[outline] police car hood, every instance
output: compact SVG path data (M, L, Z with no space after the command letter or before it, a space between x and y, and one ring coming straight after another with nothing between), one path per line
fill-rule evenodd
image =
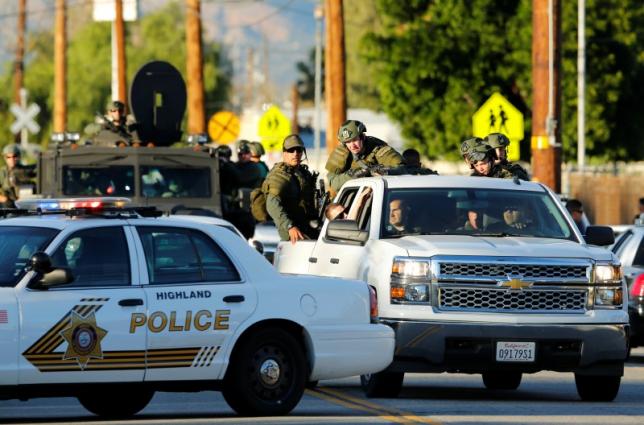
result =
M388 239L384 241L406 251L409 256L457 255L464 256L499 256L553 258L591 258L597 260L608 260L612 259L612 253L604 248L582 244L568 240L528 237L501 237L454 235L422 235L418 236L407 236L395 239Z

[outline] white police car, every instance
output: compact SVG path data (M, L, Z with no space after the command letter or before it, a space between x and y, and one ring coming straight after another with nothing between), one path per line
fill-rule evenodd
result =
M155 391L192 391L220 389L230 406L242 415L284 415L294 408L302 396L306 382L376 372L385 368L393 358L394 332L387 326L371 323L378 311L374 293L362 282L331 278L282 276L241 238L224 228L195 221L159 216L149 209L115 208L124 204L124 198L80 200L43 200L20 204L23 209L39 208L38 213L22 211L1 214L18 216L0 220L0 399L75 396L90 412L110 418L132 415L147 406Z

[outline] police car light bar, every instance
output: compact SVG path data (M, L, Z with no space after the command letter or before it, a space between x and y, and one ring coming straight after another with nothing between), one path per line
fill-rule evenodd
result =
M31 210L32 211L39 210L44 212L49 211L60 211L84 208L94 209L115 208L123 208L132 202L129 198L119 197L93 197L89 198L72 198L50 199L29 199L16 201L16 206L21 209Z

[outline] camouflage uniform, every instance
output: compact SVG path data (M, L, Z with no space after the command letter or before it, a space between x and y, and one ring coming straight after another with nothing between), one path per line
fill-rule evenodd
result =
M18 198L18 187L23 184L31 184L34 176L35 178L33 167L24 166L19 162L20 154L20 150L16 144L8 144L3 150L3 155L13 154L18 156L18 161L12 169L10 169L6 166L0 169L0 194L5 196L8 199L4 202L0 203L0 207L5 208L15 208L15 202Z
M331 154L327 162L325 167L328 172L329 183L334 190L338 191L344 183L359 176L366 176L370 175L367 168L379 165L386 167L397 167L404 164L403 157L394 149L381 140L371 136L362 136L366 130L363 124L358 121L350 120L344 123L340 128L338 134L338 139L340 143ZM363 148L359 154L353 156L344 143L361 136L363 137Z
M485 137L484 142L493 149L501 149L505 150L510 143L509 139L505 135L501 133L492 133ZM505 158L497 160L498 163L512 173L512 174L520 179L529 181L530 179L528 172L521 165L512 163Z
M273 219L277 227L281 240L289 240L288 229L294 226L298 227L302 233L312 239L317 237L317 233L310 225L310 220L316 219L316 212L314 200L315 181L307 166L303 164L293 168L280 161L272 168L262 186L266 196L266 207L269 214Z
M527 178L516 173L510 168L501 164L495 164L494 160L496 157L494 150L487 145L483 144L475 147L467 154L467 160L471 163L472 171L471 176L499 178L507 178L511 179L515 177L524 180L528 180ZM490 172L486 175L481 174L474 168L473 164L478 161L482 161L487 159L492 165Z
M93 145L102 146L115 146L121 143L129 145L140 140L136 128L136 124L132 116L123 117L122 122L114 122L106 116L98 116L97 121L86 126L84 130L85 136ZM109 101L107 107L108 111L116 108L121 109L124 113L125 106L121 101Z

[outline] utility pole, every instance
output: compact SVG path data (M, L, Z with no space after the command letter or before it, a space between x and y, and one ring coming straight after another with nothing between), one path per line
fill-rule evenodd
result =
M262 66L262 71L264 79L263 84L263 89L264 103L271 103L271 96L269 84L269 59L268 40L264 34L262 37L262 47L263 51Z
M117 69L117 90L113 93L113 100L119 100L126 105L126 111L128 102L127 95L126 66L125 27L124 29L123 10L123 5L122 0L115 0L115 17L113 25L114 37L116 53ZM118 99L114 99L115 94Z
M547 185L556 192L561 192L561 86L560 82L561 72L561 0L533 0L533 30L532 51L533 103L532 126L532 141L531 139L533 177L538 181Z
M322 72L322 22L324 15L324 9L322 4L318 3L315 8L314 13L316 23L315 42L315 76L314 99L315 106L314 129L314 145L316 156L316 167L319 171L321 167L320 160L321 156L321 139L320 135L321 127L321 88L322 82L321 78Z
M251 107L254 103L254 72L255 74L254 65L254 48L249 46L247 51L246 68L246 79L245 96L244 103L246 107Z
M326 60L325 68L327 84L325 88L327 105L327 128L326 137L327 149L329 153L337 146L336 131L346 119L346 103L345 60L344 26L343 13L343 0L325 0L327 22L326 45Z
M200 13L200 0L186 0L186 36L187 46L186 50L187 62L188 110L188 131L189 135L198 135L205 134L204 90L203 78Z
M299 98L299 94L298 90L297 83L293 83L291 92L292 102L292 108L291 131L292 134L299 134L298 116Z
M66 32L66 0L56 0L55 15L54 65L55 82L54 83L54 108L53 133L64 133L66 129Z
M585 81L586 73L585 34L585 0L578 0L578 50L577 54L578 74L578 104L577 121L578 127L577 156L578 168L580 172L583 172L585 167Z
M20 105L21 99L20 92L23 87L24 73L24 51L26 22L26 0L19 0L19 5L17 29L17 38L16 55L14 65L14 94L13 99L14 103ZM20 140L20 134L15 134L15 141L17 144Z

